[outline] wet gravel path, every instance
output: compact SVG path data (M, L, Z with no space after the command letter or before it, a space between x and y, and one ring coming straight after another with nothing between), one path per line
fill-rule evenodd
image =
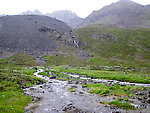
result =
M127 111L119 109L111 109L110 107L106 107L105 105L100 104L100 101L112 100L112 97L106 97L104 98L100 96L94 94L90 94L85 91L83 89L81 84L71 84L67 82L69 81L62 81L54 79L49 79L49 78L45 76L38 75L38 73L44 71L42 70L38 70L34 75L41 78L45 79L46 83L42 84L43 85L38 85L28 88L24 89L25 94L26 94L33 97L33 101L36 101L38 98L40 101L35 102L28 105L29 106L25 108L25 112L32 113L30 112L37 113L113 113L111 112L117 113L117 111L123 113L141 113L149 113L149 111L147 110L139 110ZM78 91L72 92L68 91L69 88L74 88Z

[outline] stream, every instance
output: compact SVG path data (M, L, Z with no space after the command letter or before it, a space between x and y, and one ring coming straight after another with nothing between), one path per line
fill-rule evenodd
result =
M101 79L92 79L89 77L83 75L71 74L67 74L72 77L81 79L86 80L91 80L96 83L102 83L100 82L107 83L115 83L113 84L117 83L116 84L124 85L128 85L139 86L146 87L150 87L150 84L143 84L137 83L123 82L115 80L111 80ZM63 73L66 74L68 73Z
M32 98L33 103L30 103L25 109L25 113L141 113L150 113L150 108L141 110L143 109L132 110L128 111L117 108L117 109L112 107L112 108L105 105L100 104L101 101L108 101L113 100L113 97L103 97L98 95L87 93L89 92L85 91L81 84L71 83L71 84L67 81L63 81L55 79L50 79L50 78L46 76L38 75L39 72L43 72L45 70L40 69L36 71L34 74L34 76L36 76L45 80L46 82L43 84L37 85L24 89L24 94L25 94L32 97L33 99ZM75 92L71 92L67 90L70 88L76 88L76 90ZM74 77L78 75L68 75ZM81 78L84 79L90 79L88 78Z

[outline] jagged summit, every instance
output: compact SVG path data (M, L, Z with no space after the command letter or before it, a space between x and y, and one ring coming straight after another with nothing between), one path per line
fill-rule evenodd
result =
M46 15L57 19L62 21L66 23L72 27L75 28L73 27L78 27L76 26L84 20L78 16L77 15L77 14L69 10L57 10L59 11L55 11L51 13L47 13Z
M55 11L51 13L42 14L39 10L36 9L36 10L32 12L33 11L26 11L19 14L20 15L43 15L58 19L59 20L63 22L64 22L70 26L74 28L78 26L77 25L83 21L83 19L79 17L76 13L70 10L61 10Z
M33 11L26 11L19 14L20 15L43 15L37 8L36 10L32 12Z

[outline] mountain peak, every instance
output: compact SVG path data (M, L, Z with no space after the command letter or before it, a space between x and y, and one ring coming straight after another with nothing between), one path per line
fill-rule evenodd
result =
M147 5L146 9L144 6L137 3L131 0L121 0L117 2L110 5L106 6L99 10L94 12L87 17L84 22L79 25L83 26L91 24L97 24L97 23L101 25L108 26L114 26L124 28L145 28L150 27L150 24L148 24L149 18L149 13L150 9Z
M35 10L32 12L33 11L28 11L20 13L19 15L42 15L42 13L37 9Z
M66 23L70 26L72 27L76 27L82 20L83 19L78 16L77 15L77 14L70 10L57 10L59 11L55 11L51 13L47 13L46 15L57 19L62 21Z
M117 2L123 4L125 5L128 4L139 4L131 0L121 0Z
M127 1L125 2L129 1L128 2L132 0L119 0L122 1Z
M136 3L134 1L130 0L121 0L118 2L127 2L130 3L128 2L132 3L130 2L134 3L132 2Z

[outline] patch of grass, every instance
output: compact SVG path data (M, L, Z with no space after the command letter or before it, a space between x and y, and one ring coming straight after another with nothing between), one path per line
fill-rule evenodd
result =
M77 90L74 88L69 88L68 91L72 92L76 92Z
M40 72L39 75L44 75L48 76L49 74L46 72Z
M124 101L128 102L130 100L126 98L118 98L118 101Z
M43 83L44 81L44 80L34 77L30 75L26 75L26 74L20 71L17 72L13 70L9 69L4 69L0 71L0 101L0 112L13 113L17 112L22 113L24 112L23 108L28 105L31 101L31 97L30 97L23 95L23 93L22 88L34 85L36 83Z
M137 86L127 86L129 85L125 86L122 86L118 84L114 84L113 86L106 85L108 84L100 83L102 84L86 84L84 85L88 88L90 88L89 92L92 93L100 95L104 95L104 94L108 96L112 95L116 96L127 97L131 97L136 95L133 93L132 92L136 90L138 91L139 89L139 87ZM118 98L118 101L128 101L128 99L124 98ZM140 88L143 89L141 86Z
M15 53L13 56L6 58L1 59L0 62L0 68L6 67L4 68L9 67L15 67L17 66L20 67L18 66L23 67L23 66L26 67L37 66L38 64L37 63L32 56L27 53Z
M23 67L26 66L31 66L35 64L33 58L29 56L29 57L25 55L21 54L15 54L14 56L1 60L0 61L0 101L0 113L23 113L24 111L24 107L26 107L31 101L31 97L23 95L23 88L31 86L35 84L44 83L45 81L32 75L35 71L34 69L27 69ZM23 64L20 63L23 62ZM21 59L23 58L24 60Z
M31 75L35 72L37 71L34 69L25 69L22 71L26 73L24 74Z
M44 72L48 72L55 73L56 78L59 80L68 81L73 80L77 80L77 78L69 78L69 76L67 74L63 73L59 72L61 71L55 70L47 70ZM50 76L51 75L47 76L50 77Z
M102 104L107 105L112 105L118 108L120 108L126 110L131 110L136 108L129 103L127 102L117 101L105 102L101 101L103 102L99 102Z
M4 91L0 93L0 100L1 98L0 105L1 105L0 108L0 112L3 113L11 113L9 112L14 113L18 112L16 113L22 113L24 112L23 108L28 105L31 101L31 98L27 96L22 95L22 93L17 91L7 91L7 92L5 91L4 93Z
M130 103L124 102L114 101L112 101L107 104L112 105L113 105L119 108L127 110L134 109L134 108Z
M150 82L150 77L148 73L149 72L143 72L145 71L139 72L135 72L129 71L126 73L123 71L117 71L101 70L93 70L86 68L75 68L71 67L73 68L70 67L66 70L63 69L63 66L55 66L51 67L54 69L58 72L64 72L75 73L81 75L85 75L89 77L91 77L97 79L107 79L112 80L125 81L135 83L140 83L149 84Z
M50 55L52 56L43 56L43 59L46 61L47 65L69 65L70 64L74 66L77 65L87 64L87 61L79 59L77 56L69 54L65 54L55 53L55 54Z
M65 81L70 81L70 80L67 74L56 72L56 76L57 74L60 75L55 77L57 77L57 79Z
M58 80L66 81L70 81L70 79L62 77L57 77Z

